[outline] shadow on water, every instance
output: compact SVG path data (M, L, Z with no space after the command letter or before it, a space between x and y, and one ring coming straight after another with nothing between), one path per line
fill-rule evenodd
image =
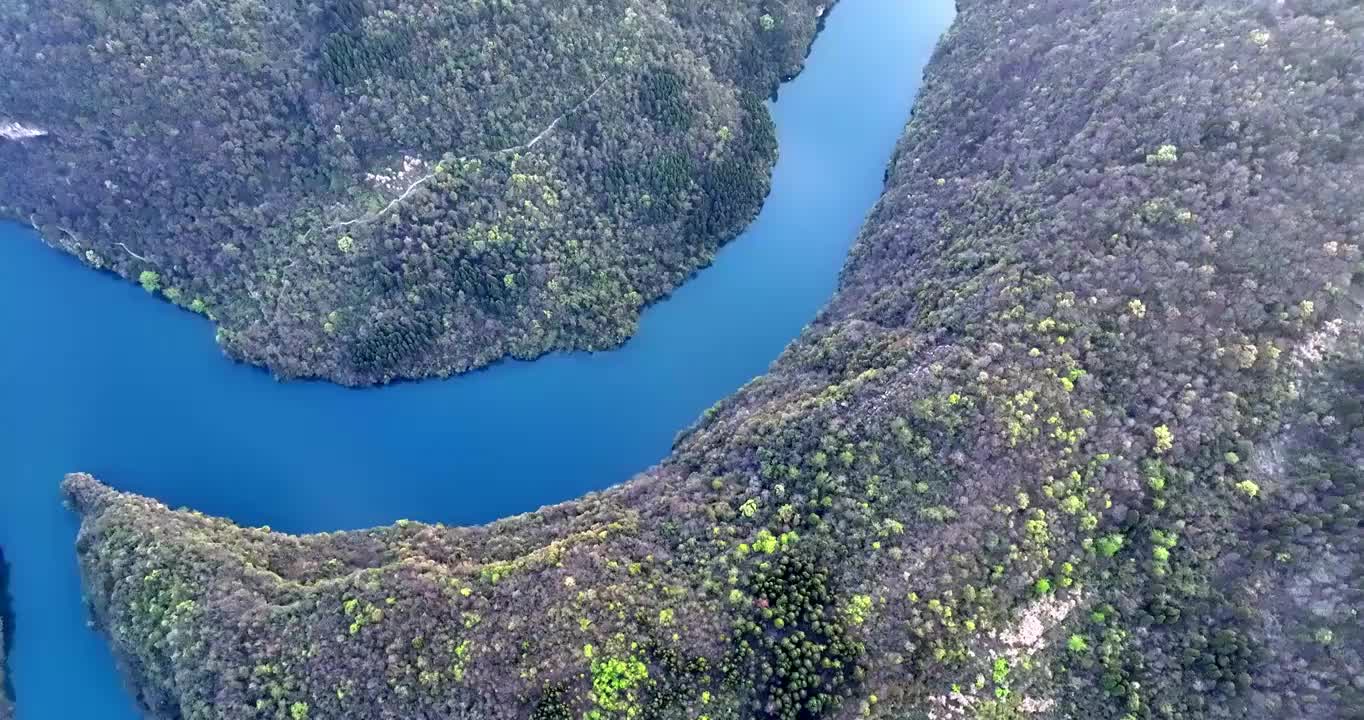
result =
M952 0L844 0L831 15L801 75L785 86L773 108L781 152L769 198L751 228L717 254L715 263L644 314L637 336L616 352L553 355L531 363L511 362L460 378L354 391L323 383L277 383L260 370L226 362L212 342L213 329L198 317L151 299L136 285L90 271L72 258L45 247L24 227L0 223L0 542L12 561L13 612L24 620L10 659L13 683L20 697L19 720L131 720L137 716L103 641L86 627L73 548L76 520L60 506L57 485L64 472L87 470L118 487L245 523L299 533L371 526L403 518L452 524L482 522L568 499L624 480L666 456L675 435L710 405L762 372L830 297L849 246L881 191L884 168L905 123L923 66L954 12Z

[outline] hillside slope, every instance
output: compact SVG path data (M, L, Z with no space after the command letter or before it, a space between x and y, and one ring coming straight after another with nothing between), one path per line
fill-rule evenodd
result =
M674 289L749 223L766 195L777 146L764 100L782 77L797 73L829 0L593 0L589 1L495 0L432 4L413 0L332 0L319 4L242 0L227 7L197 0L125 5L89 0L54 0L40 3L0 2L0 127L13 130L0 136L0 213L38 226L48 242L217 322L225 351L285 376L320 376L351 385L459 373L508 356L531 358L552 350L609 348L632 335L642 307Z
M1364 9L1348 0L1249 3L1232 0L970 0L941 44L887 178L886 191L852 252L835 300L765 375L705 414L660 466L614 489L477 528L412 524L298 538L169 508L73 474L65 488L83 522L78 548L91 606L152 718L708 718L1280 718L1353 718L1364 705L1364 641L1356 611L1364 597L1364 366L1359 318L1364 295Z

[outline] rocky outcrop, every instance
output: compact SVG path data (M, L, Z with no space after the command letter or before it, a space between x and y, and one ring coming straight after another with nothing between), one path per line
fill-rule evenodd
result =
M45 130L35 127L28 126L17 122L0 122L0 139L17 141L47 136L49 133Z

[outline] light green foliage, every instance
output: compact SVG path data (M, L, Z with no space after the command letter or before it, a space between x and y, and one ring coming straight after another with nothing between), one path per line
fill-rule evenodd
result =
M305 702L295 702L290 707L290 716L292 720L308 720L309 714L309 705Z
M873 606L873 599L868 595L853 595L850 599L844 610L844 614L850 624L855 625L860 625L865 623L868 614L871 610Z
M467 668L467 664L472 646L472 641L466 638L459 643L455 648L455 659L450 668L451 674L458 683L463 680ZM590 659L590 651L591 645L584 647L586 654Z
M1112 557L1121 549L1124 543L1124 538L1121 534L1113 533L1099 538L1095 543L1098 550L1103 557Z
M1260 492L1258 484L1250 480L1244 480L1236 484L1236 488L1242 493L1249 497L1254 498L1258 496Z
M1084 636L1077 634L1073 634L1068 637L1067 645L1068 649L1073 652L1078 653L1086 652L1089 648L1088 642Z
M1157 546L1167 548L1173 548L1178 542L1178 536L1172 532L1156 529L1151 531L1151 541Z
M1037 516L1025 522L1025 530L1029 538L1035 543L1040 544L1044 544L1048 542L1050 535L1047 522L1039 511Z
M1151 538L1154 547L1152 548L1153 572L1158 576L1166 575L1169 571L1170 551L1177 544L1178 539L1175 534L1157 529L1152 531Z
M1146 162L1151 165L1171 165L1177 163L1179 159L1177 146L1166 144L1160 146L1155 153L1147 155Z
M1022 720L1027 717L1019 708L1021 697L1016 695L1010 697L1007 693L1002 693L1005 697L994 698L982 701L976 705L972 712L971 720Z
M587 713L589 720L598 720L608 717L610 713L621 713L631 716L637 714L636 701L636 691L641 682L648 678L648 671L643 662L636 658L612 657L594 661L592 665L592 676L593 696L597 707Z
M160 275L156 271L146 270L140 273L139 278L139 282L144 289L149 292L154 292L160 288Z
M770 531L764 529L759 531L753 545L753 549L766 554L772 554L778 549L778 540Z
M1173 448L1174 434L1167 426L1162 424L1153 428L1153 433L1155 440L1154 451L1159 454L1167 452Z
M992 680L996 686L1006 686L1011 669L1008 659L1002 657L997 657L993 660L992 667Z

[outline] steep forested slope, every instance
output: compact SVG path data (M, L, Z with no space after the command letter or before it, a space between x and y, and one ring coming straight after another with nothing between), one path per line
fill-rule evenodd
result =
M969 0L938 50L879 203L854 250L835 301L765 375L707 413L658 468L609 491L481 527L449 528L406 523L372 531L293 537L165 507L76 474L65 487L84 524L78 547L92 607L152 716L167 718L991 718L1352 718L1364 707L1364 642L1356 609L1364 598L1364 365L1359 318L1364 295L1364 10L1350 0L1250 3L1237 0Z
M44 135L0 141L0 211L36 225L51 243L216 321L227 352L287 376L323 376L349 384L461 372L509 355L529 358L554 349L611 347L632 334L642 306L673 289L752 219L766 194L776 150L771 122L761 100L798 69L828 0L584 0L478 0L444 3L374 0L113 3L96 0L0 1L0 124Z

